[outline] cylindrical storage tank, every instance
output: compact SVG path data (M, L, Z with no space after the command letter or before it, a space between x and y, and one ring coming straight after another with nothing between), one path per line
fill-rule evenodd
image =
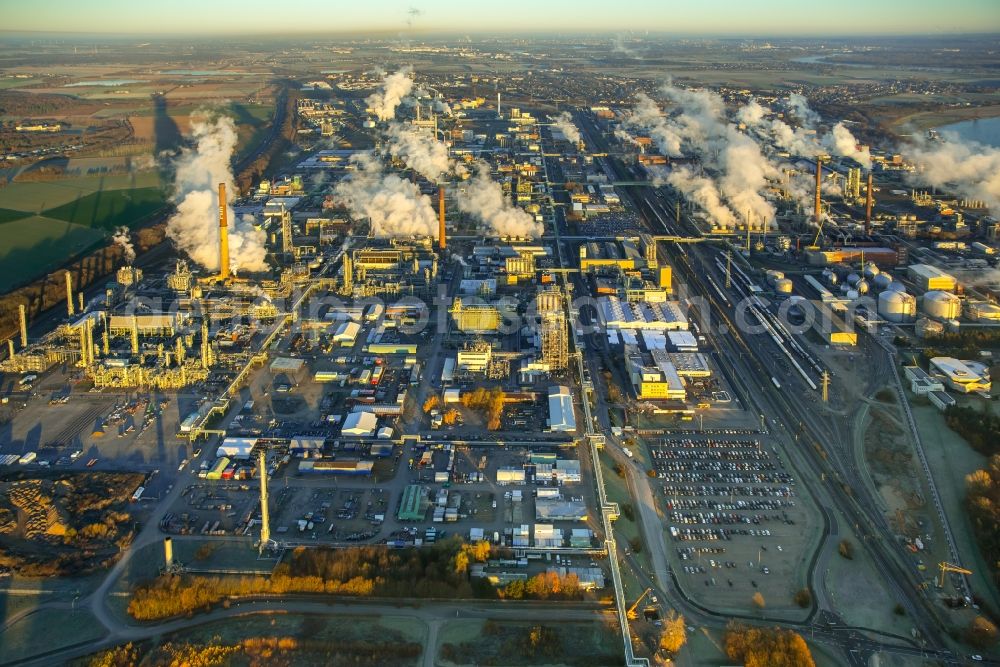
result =
M870 291L868 280L862 279L855 285L855 289L861 294L866 294Z
M822 274L823 278L828 284L832 285L836 285L838 282L838 278L836 272L828 269L825 269Z
M777 293L782 294L790 295L793 290L793 282L786 278L782 278L775 281L775 288Z
M961 312L961 302L958 297L948 292L940 291L935 291L926 292L923 297L923 310L926 315L935 319L944 320L950 320L957 319Z
M906 289L905 285L897 281L893 281L895 282L890 283L887 288L888 290L902 293L906 293Z
M852 286L858 283L862 278L856 273L850 273L847 277L846 282Z
M890 287L890 285L893 281L892 276L884 271L874 277L873 282L875 289L879 291L882 291Z
M878 298L877 309L880 316L890 322L899 323L906 323L911 322L915 319L917 310L915 297L907 293L887 290L880 294Z
M852 301L858 299L860 295L858 291L854 289L849 289L846 293L846 298Z
M785 277L783 272L774 270L768 270L766 273L768 281L773 284Z
M880 273L879 268L873 263L869 262L864 265L863 272L864 278L872 279Z

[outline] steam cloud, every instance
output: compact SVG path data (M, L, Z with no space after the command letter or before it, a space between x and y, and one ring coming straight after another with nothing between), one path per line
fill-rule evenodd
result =
M676 109L671 116L664 115L654 101L644 94L639 94L637 105L625 122L626 126L644 128L664 154L671 157L679 157L685 154L698 156L703 166L711 176L695 175L690 169L676 169L667 180L705 209L716 225L727 227L735 226L737 214L752 225L773 225L775 209L763 196L768 180L778 178L779 171L762 153L756 141L741 132L725 118L725 101L717 94L709 91L683 89L668 83L661 91ZM741 114L744 119L752 121L763 116L763 110L752 107Z
M378 90L366 99L366 103L380 121L387 121L394 117L396 108L400 105L405 97L409 95L413 87L412 68L407 66L392 74L385 77Z
M429 180L435 181L444 173L450 170L450 161L447 148L444 144L428 133L415 128L393 123L388 130L388 140L387 148L390 153L402 160L410 167Z
M135 259L136 255L128 227L124 226L119 226L112 237L113 242L123 248L125 258L127 263L131 263Z
M458 193L457 204L459 210L471 214L487 225L497 236L534 237L542 236L543 226L530 215L521 209L514 206L504 194L500 185L491 179L488 165L480 163L477 168L477 172Z
M787 105L789 109L799 120L806 127L811 128L820 122L820 115L811 109L806 98L802 95L797 93L791 93L787 101Z
M825 137L824 142L832 154L851 158L858 162L867 170L871 170L871 156L867 147L859 148L857 140L847 127L842 122L836 124L832 129L830 134Z
M581 139L581 135L578 129L573 122L571 114L563 110L553 121L553 126L560 131L568 141L574 144L578 144Z
M437 236L437 220L429 197L421 193L418 186L394 174L384 173L380 162L371 154L358 154L352 158L358 168L351 176L339 182L334 189L334 193L356 218L370 218L372 233L377 236Z
M193 117L191 128L197 146L183 148L175 161L175 190L172 198L177 210L167 223L167 234L181 250L202 266L211 271L219 270L218 182L225 183L228 197L235 194L234 178L231 170L230 161L237 139L235 125L229 116L221 116L212 120L203 114ZM267 269L265 241L267 236L243 221L238 221L230 208L228 215L231 270L263 271Z
M913 185L928 185L950 189L967 199L982 200L994 216L1000 214L1000 149L973 142L962 141L956 134L944 133L945 141L930 141L920 138L906 148L907 157L917 166L917 171L907 176Z

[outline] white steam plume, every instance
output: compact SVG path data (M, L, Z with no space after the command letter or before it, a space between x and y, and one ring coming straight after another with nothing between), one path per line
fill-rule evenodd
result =
M820 115L811 109L806 98L802 95L797 93L793 93L788 96L787 104L789 109L799 120L806 127L811 128L820 122Z
M433 101L433 110L437 113L443 114L447 116L451 116L453 112L451 106L446 102L438 98Z
M578 144L581 139L581 135L578 129L573 122L570 112L563 111L553 119L553 126L563 134L567 141L574 144Z
M761 105L755 100L751 100L748 104L740 109L737 113L737 120L745 124L752 133L770 141L777 147L794 155L805 157L814 157L822 153L823 149L819 144L814 134L809 132L802 128L793 128L779 118L768 118L772 113L771 109Z
M127 263L131 263L135 259L136 255L130 235L129 228L125 226L121 226L116 228L114 235L112 237L113 242L123 248L125 258Z
M832 154L852 158L869 171L871 168L871 156L867 146L859 148L857 140L847 127L841 121L832 128L830 133L824 139L824 143Z
M335 186L334 193L356 218L370 218L372 234L376 236L436 236L438 227L437 220L430 197L421 193L418 186L394 174L383 173L381 164L370 154L359 154L352 158L358 169Z
M409 94L413 87L412 68L407 66L394 73L385 77L378 90L366 99L366 103L379 120L386 121L394 117L396 109L405 97Z
M708 215L713 223L721 227L734 227L736 223L736 218L731 210L722 201L715 183L712 179L694 174L690 167L673 168L667 178L667 182L672 186L684 194L685 198L702 208Z
M945 141L928 141L921 138L904 148L908 158L915 164L917 170L906 177L913 185L929 185L951 190L967 199L983 201L994 216L1000 215L1000 149L973 142L968 142L951 133L944 133Z
M637 104L623 123L626 128L637 128L646 131L664 155L670 157L682 157L681 147L682 139L678 131L662 113L657 103L642 92L637 95Z
M450 162L447 146L429 133L410 126L393 123L388 128L387 135L389 140L386 147L389 153L399 158L413 169L429 180L435 181L444 173L450 170Z
M471 214L487 225L495 235L503 237L509 236L522 237L540 237L543 232L543 226L530 215L521 209L514 206L504 194L500 185L491 179L489 167L484 163L479 163L476 175L460 187L455 200L460 211Z
M663 116L655 102L640 93L636 108L625 124L646 128L665 154L675 157L685 154L698 156L707 172L706 176L694 176L691 172L682 170L674 178L678 188L687 193L714 218L714 224L731 227L735 222L734 213L756 226L773 224L775 209L763 196L768 180L778 178L778 170L762 153L756 141L741 132L725 118L725 101L717 94L709 91L683 89L668 83L661 91L675 106L671 116ZM737 116L754 122L763 117L764 109L752 107Z
M227 198L235 196L236 192L230 161L237 139L235 125L229 116L220 116L213 121L203 114L192 117L191 130L197 146L183 148L175 161L175 188L173 199L177 210L167 223L167 235L196 262L211 271L219 271L219 256L218 183L226 183ZM261 271L267 269L266 262L265 234L236 219L231 209L228 209L230 262L232 270Z

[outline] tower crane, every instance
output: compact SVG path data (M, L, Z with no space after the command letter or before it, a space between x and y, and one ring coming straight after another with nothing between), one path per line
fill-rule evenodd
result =
M940 562L939 565L940 575L938 581L938 588L943 588L946 573L950 572L965 575L971 575L972 571L947 562Z
M631 607L627 610L626 615L630 620L635 620L637 616L635 611L638 606L642 601L651 591L651 587L647 587L643 593L639 597Z

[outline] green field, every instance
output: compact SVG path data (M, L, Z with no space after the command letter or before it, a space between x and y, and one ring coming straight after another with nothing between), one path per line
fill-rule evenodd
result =
M471 619L450 622L441 630L436 664L441 665L562 665L595 666L621 664L621 648L616 628L599 622L563 622L546 624ZM532 641L530 632L542 627L547 634L538 642Z
M0 277L0 291L5 291L59 268L71 257L88 250L104 239L115 227L123 225L133 227L163 208L166 202L166 194L160 185L160 175L153 171L132 174L88 176L42 182L14 183L0 190L0 263L6 269Z
M104 636L105 631L89 612L81 610L57 609L47 609L24 617L0 633L0 655L5 663L15 661L80 643L91 642Z
M48 209L45 213L46 217L64 220L73 224L110 230L121 225L129 225L157 211L163 206L165 201L163 192L158 188L137 188L129 190L117 190L96 192L59 207Z

